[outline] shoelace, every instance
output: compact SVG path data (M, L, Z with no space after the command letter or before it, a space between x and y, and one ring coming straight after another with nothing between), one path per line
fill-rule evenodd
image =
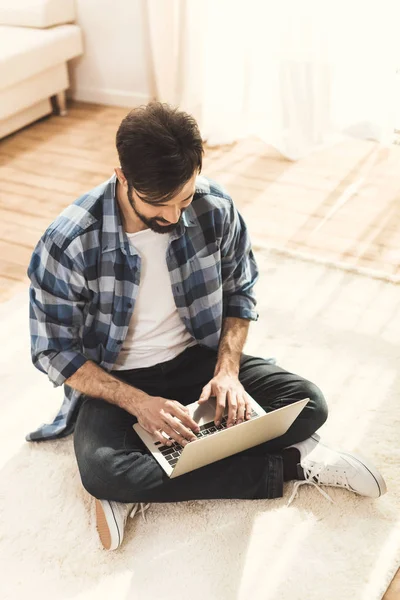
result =
M299 487L304 484L311 484L325 497L332 503L337 504L324 490L320 488L321 471L325 468L325 465L316 463L311 467L304 466L304 472L305 480L299 480L294 483L292 494L287 504L288 507L297 495ZM351 491L351 489L346 478L342 473L332 470L324 474L324 478L323 485L328 485L344 487ZM314 476L317 480L317 482L313 481Z
M145 522L147 522L145 514L145 511L150 507L150 503L144 504L146 503L136 503L131 511L129 516L132 518L135 516L136 512L140 509L142 516Z

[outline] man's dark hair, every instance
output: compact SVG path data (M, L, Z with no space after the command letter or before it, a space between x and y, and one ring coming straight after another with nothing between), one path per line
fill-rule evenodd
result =
M116 145L122 170L130 186L150 200L155 201L168 201L181 190L197 169L201 172L204 149L200 132L196 121L192 116L165 103L154 101L130 111L120 124L116 136Z

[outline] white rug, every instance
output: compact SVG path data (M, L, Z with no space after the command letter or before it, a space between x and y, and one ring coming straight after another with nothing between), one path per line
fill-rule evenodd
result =
M72 437L56 442L26 443L24 435L52 417L60 406L62 390L53 388L47 378L30 364L26 293L0 308L2 339L1 350L0 495L0 533L1 599L44 598L76 600L168 600L178 598L197 600L373 600L381 599L400 563L400 433L399 288L391 284L292 259L259 253L257 257L263 272L258 287L260 320L253 325L246 351L277 358L280 366L309 378L323 389L330 408L330 417L319 433L333 446L357 451L371 458L385 477L389 492L377 501L363 498L341 489L325 488L337 504L331 504L311 486L302 486L292 506L286 507L293 483L285 484L285 498L273 500L235 501L220 500L151 505L145 524L141 516L129 521L124 543L118 552L102 551L96 534L92 501L81 485L73 452Z

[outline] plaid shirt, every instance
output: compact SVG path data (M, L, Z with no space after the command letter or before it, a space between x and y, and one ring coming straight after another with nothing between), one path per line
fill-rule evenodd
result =
M115 198L116 178L115 173L111 178L82 196L64 210L46 230L34 250L28 269L30 281L30 318L31 352L33 364L48 377L55 387L64 384L64 401L52 424L43 424L35 431L26 436L27 442L64 437L73 432L82 394L63 382L71 376L89 359L108 372L112 369L126 335L137 297L140 278L140 256L130 243L123 229L120 212ZM193 201L183 214L181 223L170 236L166 259L177 310L188 331L200 345L218 349L223 318L229 316L252 320L258 320L253 287L258 278L258 271L245 223L225 190L215 182L203 176L198 176Z

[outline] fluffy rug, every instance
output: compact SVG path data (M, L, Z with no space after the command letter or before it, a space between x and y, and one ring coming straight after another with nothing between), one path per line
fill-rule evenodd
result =
M290 508L285 506L294 484L286 482L284 499L245 501L214 500L151 505L145 523L140 515L129 521L123 546L116 553L102 550L96 533L93 501L81 485L73 451L72 437L55 442L26 443L23 436L57 413L62 393L31 365L29 351L27 293L0 307L2 337L0 365L2 381L0 493L1 509L0 552L2 600L32 597L75 600L168 600L183 597L198 600L376 600L381 598L400 564L399 391L399 346L400 330L399 289L392 284L318 265L260 252L256 254L262 271L258 287L260 320L252 325L246 351L267 356L276 356L279 365L313 380L324 392L330 408L330 418L319 431L325 441L338 448L356 451L370 458L381 471L388 485L388 494L377 500L370 500L341 489L326 488L336 504L329 503L314 487L304 485Z

